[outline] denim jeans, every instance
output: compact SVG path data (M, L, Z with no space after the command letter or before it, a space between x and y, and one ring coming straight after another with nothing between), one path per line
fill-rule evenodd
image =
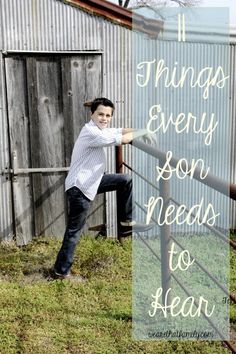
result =
M67 225L62 245L57 257L54 269L57 273L65 275L68 274L73 262L74 254L76 246L80 238L81 233L86 221L91 202L77 187L72 187L67 192L67 194L69 209ZM132 220L132 217L134 210L132 199L132 180L129 175L121 174L104 174L103 176L97 192L98 194L111 191L117 191L117 203L118 217L119 221Z

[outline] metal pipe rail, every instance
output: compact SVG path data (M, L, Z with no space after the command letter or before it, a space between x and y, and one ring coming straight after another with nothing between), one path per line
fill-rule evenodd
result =
M205 223L203 225L211 231L212 231L223 240L227 243L229 242L230 246L235 250L236 250L236 242L233 241L229 239L221 232L212 226L209 225ZM138 176L143 180L150 185L155 189L158 191L160 191L160 189L155 185L131 167L124 162L123 161L123 166L124 166ZM170 196L169 201L171 201L178 206L182 205ZM189 212L190 211L187 207L185 212ZM195 213L194 215L192 212L191 217L195 217Z
M2 171L2 174L12 174L15 176L23 174L36 173L50 173L65 172L69 171L69 167L53 167L49 168L23 168L7 169L4 171Z
M194 258L195 259L195 263L201 268L203 272L207 274L211 279L233 302L236 303L236 296L233 294L227 291L227 289L223 286L220 283L214 276L212 276L204 266L190 254L189 254L192 259ZM177 241L176 238L171 235L170 238L183 250L185 249L180 242ZM136 204L141 210L145 212L144 208L139 204L137 202ZM152 221L157 224L156 220L152 217L151 216Z
M231 300L235 303L236 303L236 299L235 295L229 292L219 283L217 279L210 274L195 258L196 263L202 270L204 272L223 290L226 295L230 297ZM214 233L224 241L229 243L231 247L235 250L236 248L236 243L231 240L228 240L228 239L223 233L211 226L206 224L203 224L204 226ZM127 164L123 161L123 165L137 175L147 183L157 190L159 191L159 188L158 188L151 182L140 174ZM177 245L184 251L184 247L172 236L169 237L173 240L174 240ZM179 203L172 198L170 196L169 201L173 201L176 205L180 205L180 203ZM142 208L142 206L137 203L136 204L137 206L145 212L144 208ZM151 219L157 224L156 220L152 217ZM190 210L186 209L186 213ZM193 217L196 215L192 214L191 216Z
M205 179L201 179L200 176L201 170L198 168L196 168L193 177L200 182L231 198L231 199L236 200L236 184L231 184L217 177L210 173L209 172ZM131 145L139 149L160 160L166 160L166 153L163 152L152 146L146 144L138 140L133 140ZM171 158L170 163L171 167L176 167L179 160L175 158Z
M19 168L18 165L17 152L15 149L12 154L12 168L7 168L0 173L3 175L7 175L12 174L14 177L15 179L18 175L22 175L32 173L52 173L67 172L69 171L69 167L36 167Z
M174 240L178 246L184 249L182 245L172 236L170 234L170 227L167 228L161 225L161 258L155 254L155 255L161 262L163 295L163 299L167 290L170 286L170 278L173 277L189 297L190 293L188 291L175 275L170 273L168 259L169 253L170 239ZM229 197L234 200L236 200L236 184L231 184L217 177L210 173L208 173L205 179L201 179L200 176L202 172L199 168L196 168L193 174L193 178L204 184ZM117 172L122 172L122 166L125 166L155 188L157 190L159 190L163 198L164 205L168 205L170 200L178 205L179 203L169 196L169 180L160 179L160 190L151 182L122 161L122 147L116 147L116 155L119 159L116 166L120 168ZM166 160L166 153L159 150L138 140L133 140L131 145L141 150L158 159L161 167L163 167ZM227 296L236 304L236 299L235 295L230 293L220 284L218 280L214 277L197 261L197 264L203 272L205 272L215 284L220 287ZM223 233L211 226L203 224L225 241L231 243L229 244L236 250L236 243L231 240L228 240ZM224 343L230 348L233 353L236 353L236 350L229 341L223 340ZM172 157L169 164L173 167L177 166L179 160ZM140 238L153 253L153 251L146 241L139 235ZM220 334L214 324L210 321L214 329ZM152 216L151 219L156 222ZM219 336L223 339L221 335ZM143 209L140 205L141 209Z
M203 310L201 310L201 312L205 318L219 335L222 339L222 342L233 352L231 353L236 353L236 349L228 340L224 340L222 335L215 325L211 320L211 319L204 314ZM146 246L159 261L161 262L161 260L159 256L153 250L142 236L138 233L138 235L139 237ZM192 296L183 284L174 273L172 276L178 284L184 291L187 295L188 296ZM194 301L194 304L198 307L199 304L198 303L195 299Z

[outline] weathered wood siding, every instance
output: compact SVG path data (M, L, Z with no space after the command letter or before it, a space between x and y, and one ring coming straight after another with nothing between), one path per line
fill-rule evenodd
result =
M64 167L64 143L63 132L64 126L61 97L60 70L60 61L56 58L43 58L31 58L27 59L27 76L29 105L30 127L30 144L29 148L31 155L32 167ZM59 230L63 230L65 222L64 211L64 175L60 173L33 174L32 186L33 188L35 225L35 236L48 234L53 236L58 234Z
M16 153L15 166L19 168L35 168L64 167L69 166L74 143L82 127L88 120L90 116L89 109L84 107L84 102L101 95L102 82L101 75L101 55L88 56L82 55L80 56L44 56L32 57L14 56L5 58L6 68L7 96L11 151ZM13 194L17 244L26 244L35 236L43 235L54 236L62 236L65 230L66 214L66 200L64 190L66 172L48 173L19 174L13 180ZM84 233L90 226L105 222L104 196L99 196L93 204Z
M7 82L7 98L10 138L11 144L10 144L12 155L15 154L14 160L15 166L16 167L26 168L30 166L29 133L29 120L27 102L27 88L25 72L25 63L24 59L18 58L7 58L5 62ZM17 243L21 245L31 240L33 232L32 194L31 191L31 176L27 175L22 175L18 178L13 178L13 193L14 215Z
M12 196L11 198L12 184L9 172L10 163L9 142L8 136L9 130L7 118L6 109L7 101L6 103L5 76L5 69L3 59L0 52L0 172L0 236L0 243L2 240L7 242L12 240L14 236L13 218L12 211Z

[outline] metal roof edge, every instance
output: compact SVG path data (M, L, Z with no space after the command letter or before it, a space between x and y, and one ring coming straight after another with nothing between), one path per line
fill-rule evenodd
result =
M105 0L59 0L63 2L63 3L77 7L91 14L101 16L119 25L124 26L130 29L130 30L134 29L155 37L158 37L159 32L163 30L163 21L159 20L152 20L148 19L125 8L117 5Z

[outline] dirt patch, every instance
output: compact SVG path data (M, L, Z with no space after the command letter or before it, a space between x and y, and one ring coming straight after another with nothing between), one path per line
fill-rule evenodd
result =
M230 332L230 341L235 347L236 345L236 330L235 329L231 327Z

